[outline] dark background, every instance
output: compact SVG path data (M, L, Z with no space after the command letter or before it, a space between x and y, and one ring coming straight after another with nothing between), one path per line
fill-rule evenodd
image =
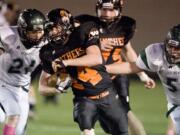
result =
M150 43L159 42L163 41L166 34L170 27L176 24L180 23L180 0L128 0L124 0L125 2L123 13L136 19L137 23L137 31L135 36L133 40L132 41L133 45L137 52L141 50ZM39 9L45 13L47 13L50 9L54 8L59 7L65 8L69 10L75 15L83 13L95 14L95 6L96 0L18 0L16 1L20 6L22 8L35 8Z

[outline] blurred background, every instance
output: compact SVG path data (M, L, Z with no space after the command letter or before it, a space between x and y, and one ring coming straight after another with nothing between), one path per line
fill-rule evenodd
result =
M123 14L134 18L137 22L137 30L135 35L132 41L134 49L138 52L145 48L149 44L163 41L166 35L169 28L176 24L180 23L180 19L179 15L180 11L179 4L180 6L180 0L175 0L171 1L167 0L125 0ZM40 96L37 89L38 87L38 79L34 83L34 87L36 91L37 105L35 110L36 116L28 123L27 130L27 135L50 135L48 134L56 135L79 135L80 133L77 124L73 122L73 117L72 113L73 109L72 101L73 97L70 89L67 94L59 95L53 104L46 102L44 98ZM158 80L156 89L152 90L146 90L141 83L137 80L132 80L130 87L130 99L133 112L135 112L144 125L148 135L165 135L166 130L168 121L165 116L166 110L166 99L163 90ZM86 14L84 13L95 15L95 6L96 0L13 0L9 1L16 3L17 9L32 8L36 8L41 10L46 14L50 10L58 7L65 8L72 12L73 15ZM105 134L100 128L97 123L96 131L97 135L103 135ZM13 15L9 13L9 20L13 19ZM12 26L14 23L12 21Z
M133 45L135 49L139 52L144 46L146 46L151 43L163 41L166 34L170 27L175 24L180 23L180 10L179 6L180 4L180 0L128 0L124 0L125 2L123 11L124 15L127 15L132 17L136 19L137 23L137 31L136 35L133 40ZM25 8L35 8L39 9L45 13L47 13L50 9L54 8L59 7L67 8L69 10L75 15L85 13L91 14L95 15L95 6L96 0L14 0L22 9Z

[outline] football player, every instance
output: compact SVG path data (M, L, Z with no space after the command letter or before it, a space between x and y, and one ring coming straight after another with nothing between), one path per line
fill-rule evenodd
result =
M122 107L118 107L122 105L122 104L118 98L116 98L116 93L112 87L112 83L111 79L109 75L106 71L103 64L103 59L98 45L99 43L99 31L96 22L89 22L82 24L79 28L74 28L74 23L71 15L69 11L59 8L51 10L48 14L48 18L50 22L48 29L48 35L51 41L50 43L42 48L40 52L40 57L42 61L43 65L43 70L45 71L42 75L40 80L40 84L41 93L45 92L46 94L47 89L41 89L41 87L47 87L47 82L46 80L49 72L51 74L55 73L61 75L64 70L69 73L72 79L72 88L74 96L74 120L78 123L80 128L84 135L94 135L94 125L96 121L97 116L101 115L101 117L106 118L111 125L112 131L112 135L128 135L127 124L122 124L122 120L126 122L127 117L126 110Z
M149 45L145 50L141 52L136 62L137 63L132 63L114 64L107 66L107 71L114 74L123 73L128 73L139 72L145 70L157 73L161 81L165 91L168 103L167 105L168 109L167 116L170 116L175 126L176 132L177 135L179 135L180 133L180 113L179 115L180 106L179 108L180 102L180 72L180 67L179 69L180 61L180 25L177 25L170 29L164 42L161 43L157 43Z
M0 0L0 22L1 28L3 26L7 26L8 24L8 23L5 18L4 15L6 11L7 7L7 4L2 0ZM5 114L3 109L1 105L0 108L0 123L3 123L5 120ZM4 47L0 41L0 55L4 53L5 51Z
M17 27L11 27L7 26L0 27L0 34L1 42L6 52L0 56L0 102L1 106L4 110L6 115L6 119L2 135L23 135L25 128L27 120L29 108L28 99L28 92L30 81L30 74L34 69L40 62L39 55L39 51L42 45L44 45L44 32L45 18L43 14L39 10L33 9L29 9L22 11L18 19L18 23Z
M106 62L106 64L110 64L118 62L122 62L123 57L122 59L121 55L123 54L129 62L130 61L134 61L138 58L134 50L131 45L130 41L133 36L135 31L136 23L134 19L127 16L123 16L122 13L123 0L98 0L97 4L96 5L96 9L97 17L88 15L80 15L75 18L77 24L79 23L83 23L91 20L97 22L99 26L101 48L103 56ZM143 125L133 113L129 105L129 81L126 75L119 75L117 76L112 76L113 82L115 86L119 96L128 112L129 127L133 135L146 135ZM144 72L138 74L140 78L142 81L149 78L148 77ZM108 127L100 118L100 122L105 131L109 133L110 132Z

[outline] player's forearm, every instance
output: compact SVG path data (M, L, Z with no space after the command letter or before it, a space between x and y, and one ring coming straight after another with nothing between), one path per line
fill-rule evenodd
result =
M56 89L57 88L47 86L42 84L40 84L39 87L39 91L41 95L53 95L58 93Z
M136 52L132 49L127 55L128 57L128 61L131 62L136 62L137 58L137 56ZM144 72L141 72L137 73L137 74L141 81L147 80L147 78L149 78L147 74Z
M10 52L12 48L14 48L12 46L16 41L16 36L12 34L12 35L7 36L4 40L1 39L0 47L4 49L5 52ZM12 53L10 53L10 54L11 54Z
M65 60L62 62L66 65L64 66L86 66L90 67L95 66L101 64L102 64L102 57L98 55L93 54L91 55L90 53L89 55L85 55L79 58L73 59Z
M47 78L51 75L49 74L48 74L43 71L41 74L39 81L39 91L41 95L50 95L58 93L55 87L49 87L47 84Z
M136 55L135 51L130 52L132 53L126 54L129 56L128 59L129 62L136 62L137 58L137 53ZM137 74L141 81L143 81L147 79L148 77L148 75L144 72L141 72L137 73Z
M111 65L106 65L106 69L108 73L113 74L128 74L141 72L142 70L137 67L135 63L131 63L126 62L122 63L121 64L119 63L109 64Z
M130 44L126 49L127 49L126 53L127 61L130 62L136 62L137 58L137 55L135 51ZM141 81L143 81L147 79L148 77L148 75L144 72L141 72L137 73L137 74Z
M137 55L135 51L131 48L131 49L128 50L130 51L126 51L125 54L126 58L128 62L136 62L137 58Z
M140 72L136 74L138 75L138 76L141 81L144 82L144 81L149 79L149 76L144 72Z

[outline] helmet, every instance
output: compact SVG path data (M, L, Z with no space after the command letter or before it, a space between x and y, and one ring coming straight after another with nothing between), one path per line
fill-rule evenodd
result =
M45 22L46 20L44 14L39 11L35 9L25 9L19 16L17 24L18 28L18 33L19 31L20 38L24 46L28 49L34 46L40 45L39 44L44 38L44 30ZM40 38L32 38L27 34L30 32L37 32L40 31L43 33L41 37L40 35Z
M114 9L115 11L115 17L110 20L113 21L115 19L120 17L121 15L122 8L123 4L123 0L98 0L97 4L96 5L96 10L97 16L101 18L103 21L107 21L107 20L102 18L101 12L102 8L109 9Z
M63 44L72 32L74 28L74 23L73 18L71 14L68 10L60 8L57 8L52 10L47 14L48 22L46 26L46 32L47 30L49 40L55 42L57 44Z
M165 40L165 50L167 61L171 64L179 64L180 62L180 24L176 26L175 26L172 28L170 30L167 35L166 39Z

